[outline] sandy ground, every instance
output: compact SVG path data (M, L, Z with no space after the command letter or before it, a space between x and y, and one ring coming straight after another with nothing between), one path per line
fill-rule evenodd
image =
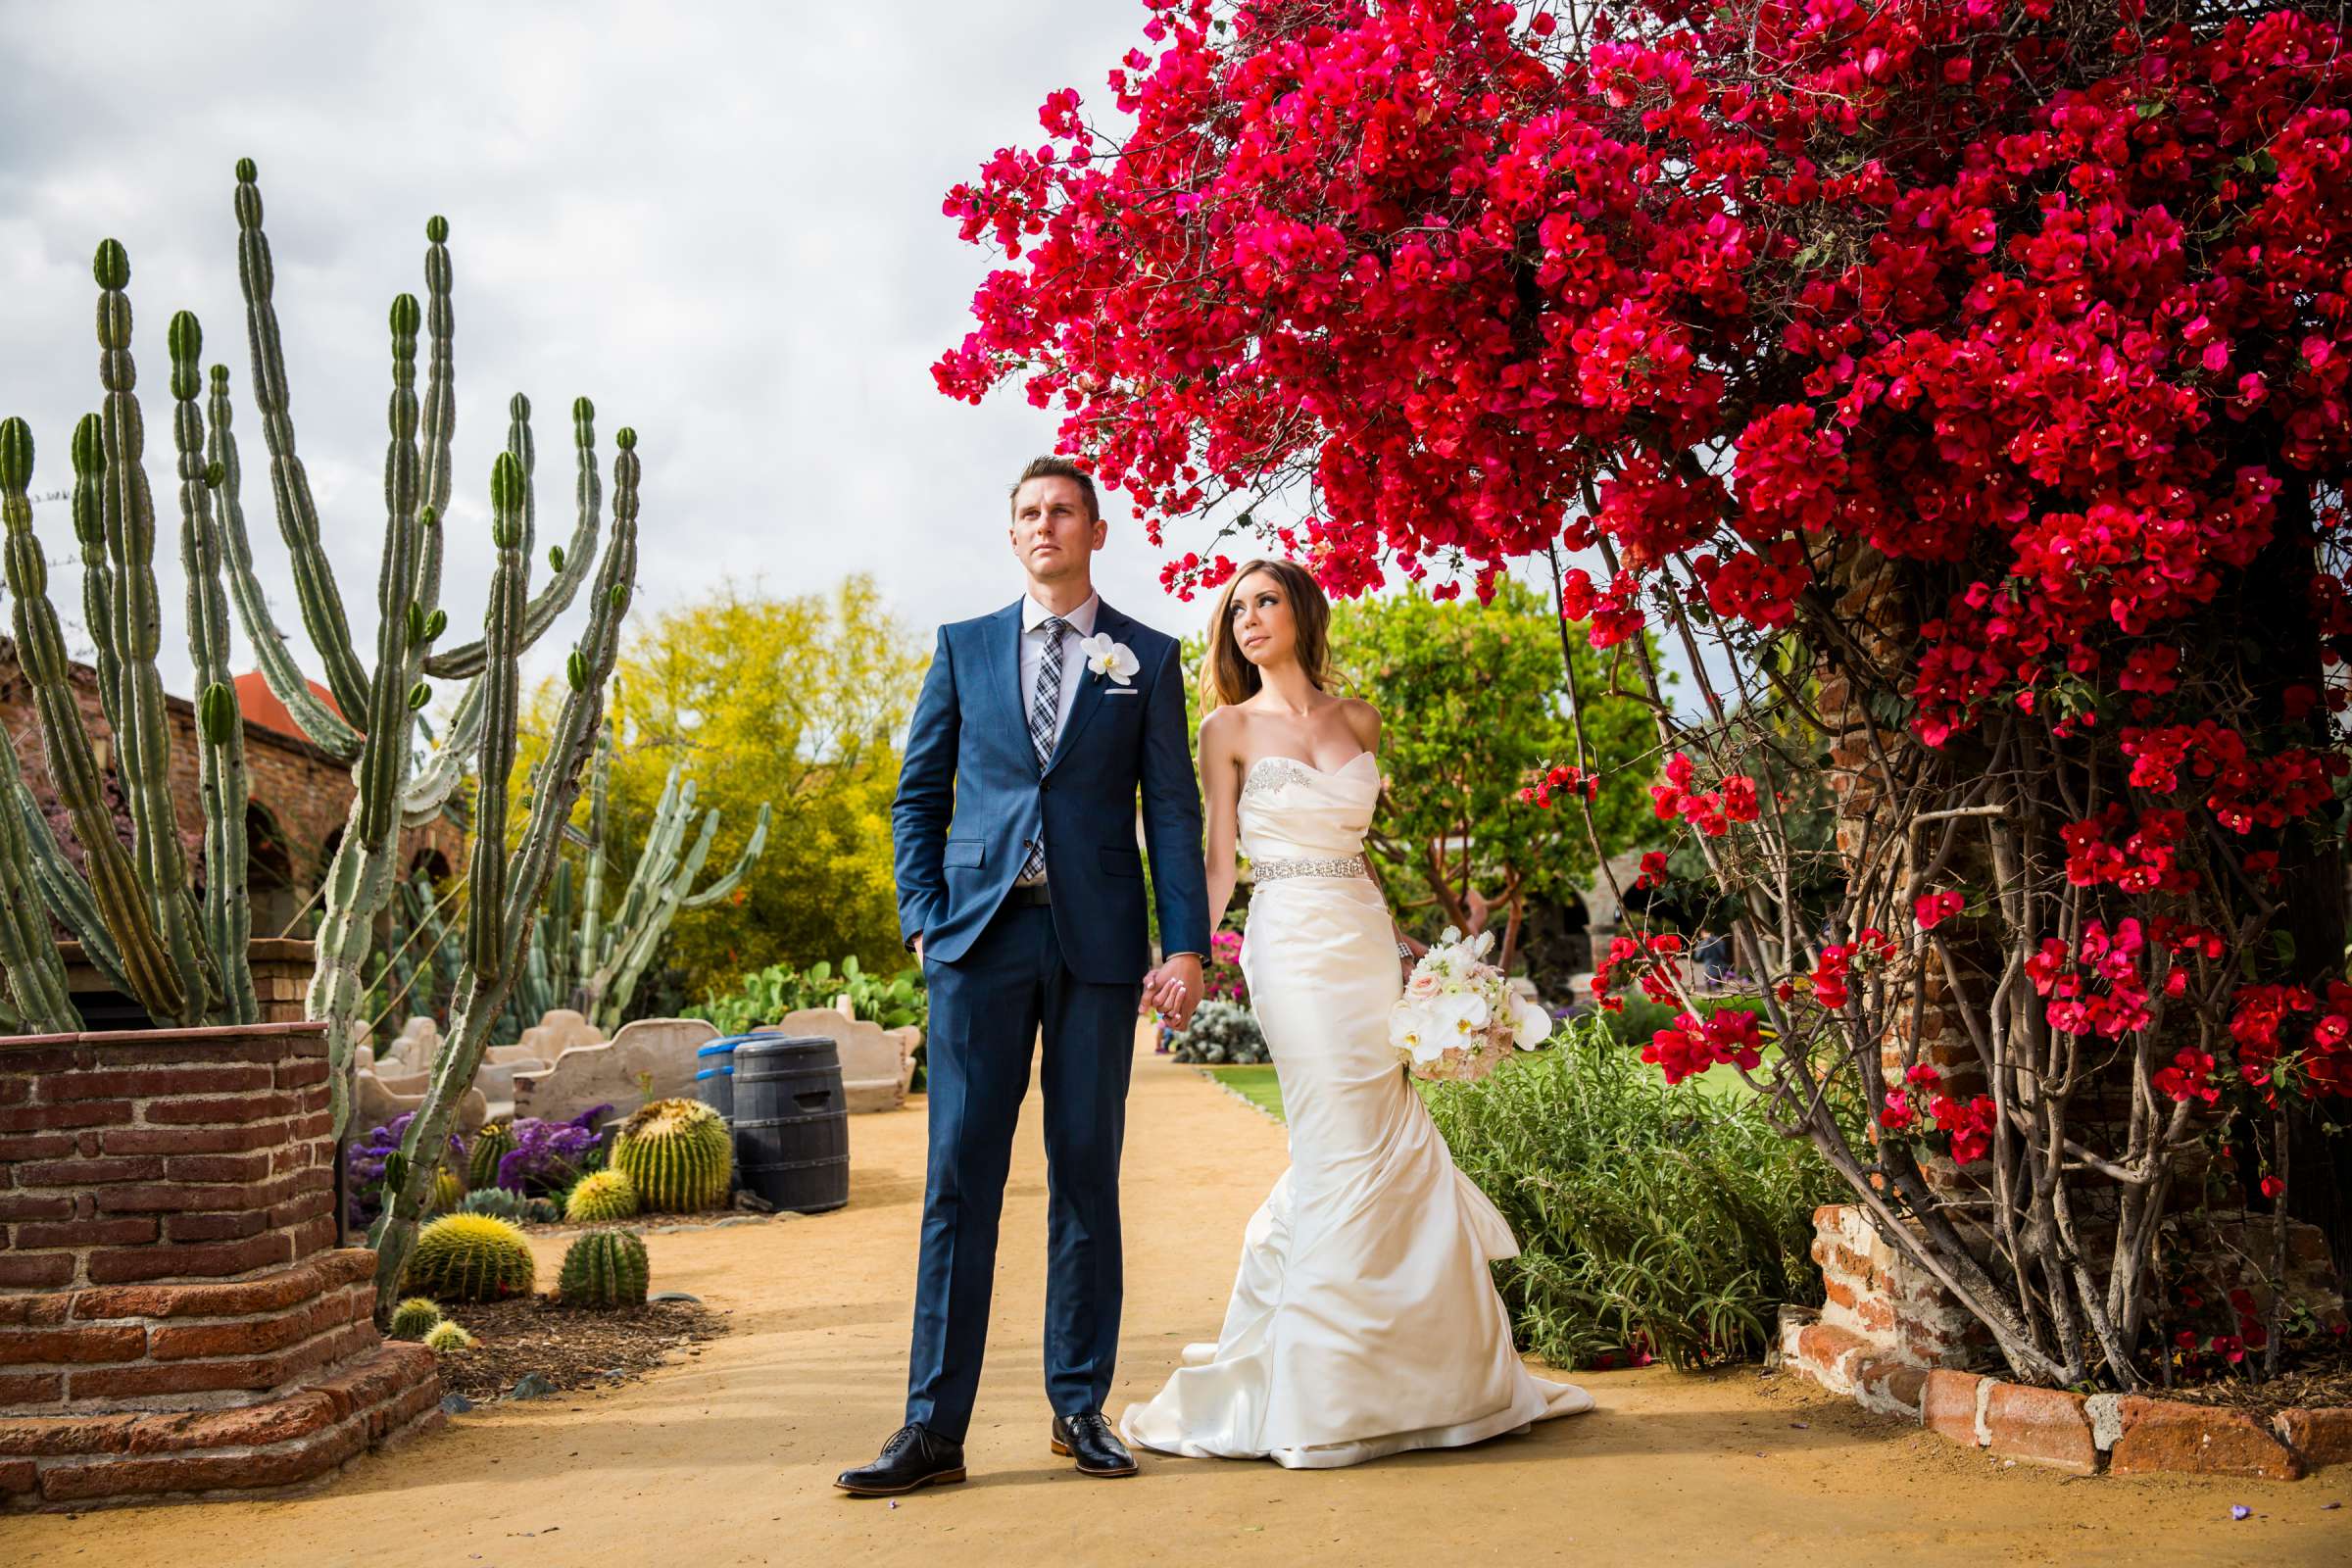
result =
M0 1519L0 1565L334 1567L338 1565L882 1564L1408 1564L1451 1568L1465 1550L1491 1561L1695 1564L2352 1563L2352 1466L2298 1484L2062 1477L1994 1461L1748 1369L1703 1378L1653 1370L1582 1375L1599 1410L1465 1451L1408 1455L1346 1471L1290 1473L1267 1463L1145 1458L1139 1479L1088 1482L1049 1455L1040 1370L1045 1172L1032 1106L1008 1197L989 1370L968 1449L972 1482L889 1503L847 1499L828 1485L838 1468L867 1458L900 1418L923 1157L920 1107L853 1120L853 1204L830 1216L650 1238L656 1287L692 1291L732 1315L735 1333L640 1384L591 1396L491 1406L390 1453L363 1460L325 1491L292 1499ZM1197 1074L1145 1054L1131 1102L1126 1189L1129 1263L1125 1358L1112 1411L1157 1388L1185 1341L1214 1335L1243 1223L1285 1163L1282 1128Z

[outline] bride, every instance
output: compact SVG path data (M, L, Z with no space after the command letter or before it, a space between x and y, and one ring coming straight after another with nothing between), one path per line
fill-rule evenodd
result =
M1232 1298L1216 1344L1187 1347L1184 1364L1155 1397L1125 1410L1120 1429L1129 1443L1194 1457L1269 1457L1290 1468L1336 1468L1409 1449L1467 1445L1593 1405L1583 1389L1534 1378L1520 1360L1487 1263L1518 1253L1506 1221L1454 1162L1389 1045L1387 1021L1411 957L1360 855L1382 783L1375 756L1381 717L1368 703L1332 695L1326 670L1329 605L1310 575L1291 562L1256 561L1239 571L1220 600L1204 668L1200 761L1208 815L1207 881L1213 929L1236 888L1236 845L1252 864L1253 886L1241 961L1283 1094L1292 1164L1248 1225Z

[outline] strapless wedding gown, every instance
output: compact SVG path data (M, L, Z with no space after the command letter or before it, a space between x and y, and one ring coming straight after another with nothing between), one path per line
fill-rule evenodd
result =
M1262 758L1246 778L1238 808L1242 849L1256 870L1241 959L1258 1021L1272 1053L1289 1124L1291 1165L1250 1222L1230 1304L1216 1344L1192 1346L1160 1394L1124 1411L1119 1428L1129 1443L1193 1457L1269 1457L1290 1468L1336 1468L1409 1449L1465 1446L1593 1405L1585 1390L1533 1377L1515 1352L1507 1312L1494 1287L1487 1262L1517 1255L1517 1243L1494 1203L1459 1170L1388 1042L1388 1016L1402 988L1390 919L1381 893L1358 871L1334 876L1332 863L1358 856L1381 789L1377 763L1365 753L1328 773L1289 758Z

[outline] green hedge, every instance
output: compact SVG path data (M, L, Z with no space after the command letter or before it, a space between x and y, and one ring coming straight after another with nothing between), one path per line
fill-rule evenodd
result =
M1546 1051L1510 1062L1480 1083L1427 1086L1425 1098L1459 1165L1495 1202L1522 1243L1522 1255L1495 1268L1521 1346L1563 1369L1642 1350L1682 1368L1751 1357L1767 1348L1780 1302L1819 1302L1819 1277L1809 1260L1812 1209L1844 1195L1843 1185L1805 1143L1774 1132L1752 1093L1702 1091L1699 1079L1674 1088L1615 1037L1612 1014L1574 1019Z

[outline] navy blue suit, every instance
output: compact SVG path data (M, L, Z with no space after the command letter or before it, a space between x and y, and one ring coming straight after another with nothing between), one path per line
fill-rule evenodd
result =
M1056 1414L1100 1409L1113 1377L1121 1303L1118 1175L1135 1017L1150 954L1143 859L1135 845L1138 789L1164 951L1207 954L1209 943L1198 784L1191 760L1179 644L1099 602L1095 630L1126 645L1141 664L1127 686L1086 669L1053 755L1041 769L1030 737L1020 672L1021 605L943 627L912 719L892 819L902 936L922 936L928 998L929 1155L906 1418L960 1442L968 1425L982 1363L1008 1153L1039 1030L1050 1189L1046 1382ZM1042 830L1051 906L1005 905L1005 897Z

